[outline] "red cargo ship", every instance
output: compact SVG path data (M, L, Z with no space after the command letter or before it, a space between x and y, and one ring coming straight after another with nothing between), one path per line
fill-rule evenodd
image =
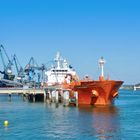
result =
M118 94L118 90L122 84L124 82L120 81L109 80L105 80L103 81L81 81L79 85L75 85L73 89L73 90L78 92L78 105L91 105L89 104L94 105L108 105L113 103L116 96L117 98Z
M123 81L118 81L107 79L106 81L104 78L104 72L103 67L105 62L103 58L103 57L99 60L99 64L101 68L101 74L99 78L100 79L96 81L87 79L86 81L86 79L77 83L71 83L71 89L78 92L78 105L109 105L114 103L114 99L118 96L118 91L120 87L123 83Z

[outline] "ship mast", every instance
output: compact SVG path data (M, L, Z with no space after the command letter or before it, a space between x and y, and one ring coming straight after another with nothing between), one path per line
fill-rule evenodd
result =
M105 61L103 57L102 56L99 60L99 65L101 69L101 74L99 79L102 80L104 80L104 67Z
M57 69L60 69L60 64L63 59L61 57L59 52L57 52L56 57L55 59L54 59L57 64Z

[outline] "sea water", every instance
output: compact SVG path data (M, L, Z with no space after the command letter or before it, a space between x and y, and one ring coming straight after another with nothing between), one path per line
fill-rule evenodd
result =
M92 107L88 106L78 107L65 107L62 105L56 106L55 104L39 103L31 103L27 101L23 101L22 97L17 95L12 95L12 99L10 102L7 95L0 95L0 140L139 140L140 138L140 91L132 91L120 90L119 98L116 98L115 105L106 107L101 106L99 107ZM8 120L9 124L6 128L4 125L4 120Z

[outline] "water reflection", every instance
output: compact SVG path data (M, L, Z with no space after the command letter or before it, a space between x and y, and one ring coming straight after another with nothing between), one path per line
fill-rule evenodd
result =
M86 126L89 127L90 127L90 135L91 137L91 133L94 138L101 140L120 140L120 131L119 118L119 112L118 108L114 106L105 107L99 106L101 107L92 107L94 108L88 107L80 107L79 110L81 112L88 113L90 117L91 116L90 120L89 120L86 122L91 124Z

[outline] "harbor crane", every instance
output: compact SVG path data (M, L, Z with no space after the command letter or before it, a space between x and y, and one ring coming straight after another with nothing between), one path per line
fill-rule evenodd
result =
M25 77L24 69L23 68L20 64L18 59L16 55L14 53L13 60L16 68L17 74L17 75L16 79L20 82L22 83L23 81L24 76Z
M4 70L2 71L0 71L0 73L4 75L3 78L3 79L10 80L14 80L15 76L12 72L12 66L13 64L11 60L10 60L8 55L3 45L0 45L0 55L2 62ZM5 58L8 60L8 63L6 64L4 57Z
M28 77L28 80L29 82L34 81L35 74L35 70L38 66L38 65L35 61L33 57L31 57L27 65L25 66L24 71Z
M28 64L25 66L24 71L28 77L28 82L35 82L35 77L37 76L37 80L38 78L37 82L40 83L41 77L44 77L42 75L44 74L41 75L40 72L37 73L37 75L36 74L36 70L37 71L41 71L43 73L43 72L45 69L45 65L42 64L42 66L39 66L33 57L31 57Z

